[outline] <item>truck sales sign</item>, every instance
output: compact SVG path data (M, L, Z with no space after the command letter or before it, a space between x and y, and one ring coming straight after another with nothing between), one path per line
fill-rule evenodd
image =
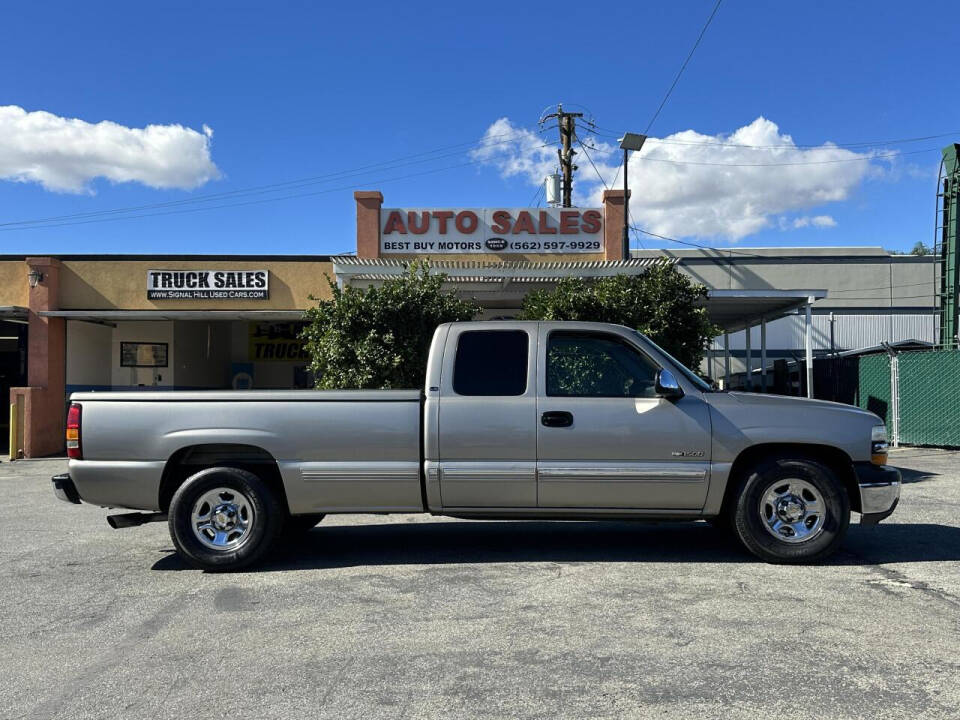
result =
M147 270L147 299L249 299L260 300L269 298L269 274L267 270Z
M504 209L453 208L448 209L382 208L381 213L381 254L543 254L598 253L603 252L603 215L601 209L569 208L526 208Z

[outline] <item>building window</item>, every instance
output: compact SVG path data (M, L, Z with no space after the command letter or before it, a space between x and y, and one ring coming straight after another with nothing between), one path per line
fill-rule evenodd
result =
M456 354L453 381L454 393L467 396L519 396L527 392L528 336L524 331L494 331L467 331L460 334Z
M168 367L168 343L121 342L121 353L120 363L121 367Z

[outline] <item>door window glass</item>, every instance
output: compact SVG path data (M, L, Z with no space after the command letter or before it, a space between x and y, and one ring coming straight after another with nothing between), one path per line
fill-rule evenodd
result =
M516 396L525 394L527 383L528 335L523 331L468 331L461 334L458 341L453 378L453 389L458 395L475 396Z
M647 358L623 341L607 335L580 333L553 332L549 336L546 363L546 392L548 396L585 397L655 397L655 386L657 367Z

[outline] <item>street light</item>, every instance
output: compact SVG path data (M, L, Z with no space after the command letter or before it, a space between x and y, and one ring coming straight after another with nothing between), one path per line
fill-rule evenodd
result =
M36 288L39 284L44 278L44 274L36 269L32 269L28 274L28 283L30 288Z
M628 157L630 151L640 151L647 137L646 135L626 132L623 137L619 139L619 146L623 149L624 153L623 163L624 167L624 216L622 236L622 251L624 259L629 259L629 203L628 180Z

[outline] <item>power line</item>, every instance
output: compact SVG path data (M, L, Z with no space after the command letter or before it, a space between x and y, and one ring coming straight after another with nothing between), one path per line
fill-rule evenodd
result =
M586 146L582 142L578 136L577 141L597 175L603 185L605 189L608 189L606 182L588 152Z
M587 152L587 148L578 137L577 140L601 182L604 186L605 189L609 189L607 185L589 153ZM633 226L632 211L629 215L629 224L633 230L634 238L641 249L646 249L646 248L639 235Z
M615 186L618 178L619 177L619 173L623 166L623 159L621 159L616 171L613 179L611 183L611 185Z
M632 213L628 207L628 214L629 224L633 232L634 238L641 249L647 249L641 239L639 234L634 226L633 222ZM628 252L628 257L624 259L630 259Z
M533 196L529 202L527 207L533 207L534 202L538 202L538 198L540 194L544 191L544 183L540 183L537 188Z
M722 142L704 142L658 139L649 137L648 142L663 144L694 146L713 146L730 147L744 149L807 149L858 148L906 144L936 139L944 137L952 137L958 135L960 131L910 138L874 141L863 141L852 143L835 143L815 145L782 144L774 145L756 145Z
M20 227L0 227L0 232L10 232L20 230L31 230L105 222L198 212L202 211L267 203L304 197L314 196L347 190L356 189L360 185L355 184L340 187L270 198L263 198L241 202L171 210L170 211L108 217L101 217L89 219ZM429 169L416 173L407 174L390 178L376 179L376 183L387 183L477 164L482 160L474 160L455 165ZM546 144L538 147L548 147Z
M847 300L877 300L879 299L897 301L895 300L916 299L924 298L929 299L933 298L934 294L933 292L919 295L912 295L896 296L892 298L887 297L883 298L873 297L845 297L840 299Z
M742 149L803 149L807 150L818 149L847 148L857 148L899 145L960 135L959 131L907 138L870 141L861 141L849 143L831 143L827 141L818 145L793 144L757 145L724 142L720 141L693 141L671 140L651 137L646 139L646 143L671 145L715 147L730 147ZM601 137L620 138L614 131L602 133L593 133Z
M833 290L830 292L847 292L862 291L887 290L924 285L929 285L933 286L935 280L923 281L925 282L897 284L885 286L870 287L852 288Z
M690 60L698 47L721 4L722 0L717 1L711 13L703 27L697 39L680 68L674 80L656 111L650 120L643 134L648 135L650 129L674 90Z
M649 236L658 238L666 241L721 253L729 253L758 258L767 258L768 256L734 250L729 248L722 248L714 247L691 241L686 241L655 233L633 225L631 225L632 229Z
M230 191L208 194L179 200L57 216L29 220L13 221L0 224L0 232L4 229L62 221L88 218L201 203L234 198L284 191L367 173L373 170L391 170L459 155L463 150L436 155L447 150L477 145L479 149L512 142L514 138L493 142L476 141L443 147L390 160L326 174ZM510 135L515 137L516 131L490 136L488 139ZM423 158L410 162L403 162L414 158Z
M895 152L846 158L836 158L828 160L819 160L784 162L756 163L735 163L700 161L655 157L648 155L640 155L635 159L646 162L658 162L681 165L728 167L780 167L818 165L852 162L866 162L932 152L939 152L939 148L927 148L905 152ZM619 173L619 168L622 168L622 159L614 181L615 183Z
M673 164L686 165L730 167L778 167L832 164L850 162L868 162L873 160L891 158L936 151L940 152L938 148L925 149L907 152L899 152L858 157L816 161L807 161L772 163L729 163L698 161L678 160L645 156L637 157L639 161L662 162Z

